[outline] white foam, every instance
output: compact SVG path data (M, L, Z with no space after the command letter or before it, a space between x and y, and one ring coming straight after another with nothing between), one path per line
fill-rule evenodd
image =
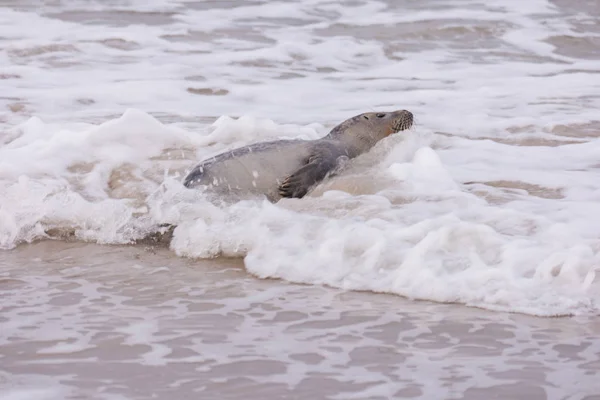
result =
M427 9L398 8L394 2L367 1L349 4L314 0L299 2L275 2L207 9L184 2L126 2L118 6L139 19L115 28L69 20L69 12L85 10L104 19L115 5L78 3L47 6L42 9L1 10L0 37L7 39L0 56L0 107L12 110L0 119L0 247L5 249L52 234L103 243L124 243L144 236L162 223L178 224L172 245L175 254L188 257L244 256L248 270L257 276L397 294L402 296L544 315L597 311L598 288L597 271L600 229L592 217L600 213L598 167L600 142L593 137L570 137L560 133L565 126L581 134L579 124L598 123L599 62L591 57L564 55L552 37L593 38L576 24L595 16L574 15L546 1L453 2ZM283 201L274 206L260 198L226 205L208 202L205 192L183 189L180 181L198 160L244 144L279 138L316 139L341 120L366 110L411 109L417 121L412 131L386 141L341 176L356 184L351 191L341 182L318 197ZM501 145L498 140L514 144L520 141L577 142L554 147ZM142 24L141 11L151 12L165 23ZM158 362L164 354L158 349L147 362Z
M413 190L420 192L434 191L445 190L455 191L458 190L458 186L453 180L451 176L443 166L437 154L429 147L423 147L416 151L413 161L409 163L397 163L390 166L388 170L395 178L405 182L409 182L413 186Z
M568 164L570 157L583 164L593 161L593 143L550 148L518 147L514 152L533 152L537 157L512 156L513 147L484 141L475 152L473 142L434 137L427 143L454 145L438 151L414 138L420 136L419 130L405 134L407 142L397 141L382 162L393 182L374 195L350 196L326 192L322 198L283 201L276 206L262 199L218 207L205 200L201 191L186 190L177 179L149 179L142 177L152 165L151 159L174 147L195 147L199 143L213 142L234 143L249 141L253 132L277 132L278 124L249 118L217 120L209 134L197 135L164 126L145 114L129 110L123 117L97 127L86 126L79 133L58 130L45 135L50 127L35 119L21 128L21 136L3 147L4 159L18 166L18 154L36 154L39 164L12 169L21 178L14 184L5 179L3 247L41 237L50 228L72 229L80 239L113 243L123 242L140 237L160 222L179 224L171 246L176 254L189 257L244 256L248 270L259 277L274 277L296 282L323 284L348 289L392 293L414 298L448 302L459 302L486 308L549 315L586 312L595 309L593 291L597 251L596 228L592 228L576 200L561 208L531 197L503 205L491 204L465 190L456 179L442 160L446 158L466 167L461 178L510 179L512 169L522 177L525 165L538 171L558 153L563 153L556 170ZM133 160L133 175L145 181L127 198L111 198L107 182L112 173ZM485 157L485 146L511 160L501 172L507 176L494 176L490 167L483 171L468 168L474 157ZM290 136L317 135L313 129L289 126L280 129ZM69 179L68 169L84 161L97 165L74 174L78 179ZM293 211L301 203L320 204L320 212ZM591 176L581 175L579 185L590 185ZM145 197L148 213L138 214ZM574 184L568 175L558 186ZM597 209L586 200L587 214ZM348 209L346 216L329 211ZM405 204L396 204L398 196L407 199ZM589 159L579 147L589 148ZM565 212L570 212L573 219L565 221ZM545 183L542 175L532 181ZM136 179L123 182L130 186Z

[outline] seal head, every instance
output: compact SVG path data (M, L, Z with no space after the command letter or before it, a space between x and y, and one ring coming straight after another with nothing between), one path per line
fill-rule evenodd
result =
M405 109L392 112L372 112L360 114L345 121L334 127L324 139L338 140L351 148L347 149L358 153L355 156L363 153L369 150L379 141L390 135L410 128L413 123L413 114Z

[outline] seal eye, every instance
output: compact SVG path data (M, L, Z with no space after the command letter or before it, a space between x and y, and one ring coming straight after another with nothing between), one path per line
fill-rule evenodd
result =
M379 118L382 118L386 115L383 113L378 113L376 116Z

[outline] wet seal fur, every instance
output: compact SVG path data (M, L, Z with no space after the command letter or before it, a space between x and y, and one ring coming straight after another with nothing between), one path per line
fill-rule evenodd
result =
M368 151L379 141L392 134L410 128L413 122L413 114L405 109L392 112L371 112L357 115L337 125L325 137L315 140L282 140L258 143L231 150L205 160L196 165L184 179L184 185L189 188L205 186L222 193L263 194L273 203L282 198L302 198L315 186L348 160Z

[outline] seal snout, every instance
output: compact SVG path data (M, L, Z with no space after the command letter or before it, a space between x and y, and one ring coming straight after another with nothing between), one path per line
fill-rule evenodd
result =
M413 115L410 111L406 110L395 111L394 119L392 127L395 133L397 132L408 129L412 126L413 122Z

